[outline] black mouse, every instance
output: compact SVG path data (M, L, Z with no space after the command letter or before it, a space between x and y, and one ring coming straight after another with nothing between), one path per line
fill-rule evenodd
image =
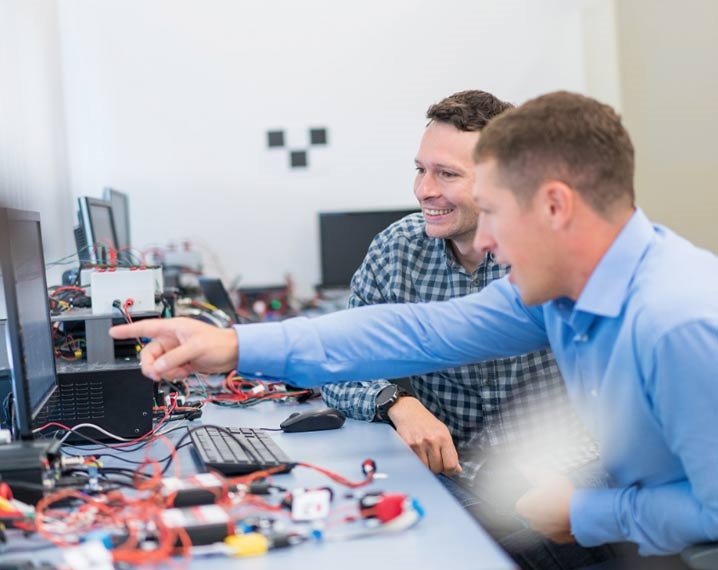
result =
M345 417L343 413L336 409L332 408L323 408L319 409L315 409L304 412L297 412L293 413L280 424L280 428L285 432L300 432L336 429L342 427L345 421Z

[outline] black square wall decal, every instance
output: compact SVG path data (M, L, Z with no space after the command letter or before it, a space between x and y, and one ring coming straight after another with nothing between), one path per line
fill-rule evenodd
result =
M277 131L267 131L267 141L268 147L283 147L285 143L284 142L284 132L282 129Z
M327 128L311 128L310 131L310 144L315 145L327 145Z
M306 151L290 151L290 166L293 168L304 167L308 167L308 157Z

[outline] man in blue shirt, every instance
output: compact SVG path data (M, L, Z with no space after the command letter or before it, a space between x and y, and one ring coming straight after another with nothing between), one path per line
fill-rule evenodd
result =
M310 386L342 379L397 377L551 347L579 413L600 443L603 464L615 481L613 489L575 489L567 479L554 475L543 478L517 502L517 510L537 530L556 542L576 541L585 546L630 541L645 555L677 553L690 544L718 540L718 432L715 419L718 403L718 258L660 226L652 224L634 204L633 182L634 156L630 139L613 109L581 95L559 92L541 96L499 116L483 130L474 154L477 167L475 198L481 214L475 242L477 249L493 251L498 262L513 266L508 277L495 282L477 294L440 303L371 306L321 317L239 327L234 331L220 331L192 321L146 321L113 329L114 337L154 336L155 340L143 350L143 371L152 378L175 377L192 370L219 371L238 365L242 374L292 380L293 384Z

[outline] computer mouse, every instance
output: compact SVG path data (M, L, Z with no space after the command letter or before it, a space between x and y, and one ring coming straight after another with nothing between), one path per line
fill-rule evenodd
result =
M345 421L345 417L343 413L336 409L332 408L322 408L309 410L305 412L297 412L293 413L280 424L280 428L285 432L300 432L336 429L342 427Z

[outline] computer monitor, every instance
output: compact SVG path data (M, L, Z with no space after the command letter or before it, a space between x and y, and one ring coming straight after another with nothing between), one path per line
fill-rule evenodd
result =
M79 197L78 202L78 212L79 226L76 230L76 243L81 262L94 263L108 263L112 261L109 253L110 249L116 252L118 248L118 242L113 218L112 205L107 201L89 197Z
M53 347L39 213L0 208L0 269L6 319L6 342L14 404L16 439L33 439L32 421L56 389L57 380Z
M207 302L223 312L236 324L241 322L228 293L221 280L218 278L200 276L198 280L200 287Z
M117 246L122 249L131 247L130 219L129 210L129 196L124 192L112 188L106 187L103 191L103 199L111 204L114 223L117 241Z
M319 213L321 264L321 287L326 288L347 288L350 284L351 278L362 262L375 235L397 220L418 210L405 209L377 211Z

